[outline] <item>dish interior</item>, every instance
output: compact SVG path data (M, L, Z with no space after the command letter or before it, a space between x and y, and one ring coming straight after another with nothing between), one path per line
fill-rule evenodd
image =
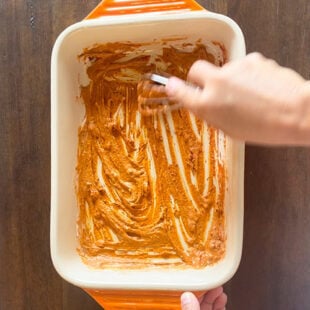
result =
M79 23L66 30L58 39L55 45L52 58L52 188L51 211L51 252L54 265L59 274L69 282L84 288L109 289L115 288L126 289L203 290L220 285L230 279L237 269L241 257L243 222L243 186L244 144L227 139L226 146L227 188L225 203L226 225L227 239L225 257L218 263L200 270L191 269L181 270L177 268L162 269L118 270L101 270L88 268L81 260L77 252L76 223L78 212L75 189L77 147L78 143L78 129L84 118L85 114L83 105L79 101L80 85L86 85L88 81L83 62L78 61L77 57L84 48L101 43L126 41L135 42L148 42L153 38L157 40L163 38L184 36L193 43L200 39L204 42L215 41L222 43L226 47L228 60L236 59L245 56L243 37L239 29L231 20L212 13L188 13L172 16L148 18L148 20L110 19Z

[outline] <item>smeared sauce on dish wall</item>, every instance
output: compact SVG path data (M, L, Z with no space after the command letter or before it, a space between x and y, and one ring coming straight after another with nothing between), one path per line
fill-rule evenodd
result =
M139 113L137 99L137 84L143 73L163 71L185 79L191 65L198 59L204 59L221 66L225 61L225 53L220 44L211 43L206 46L200 42L193 44L171 39L165 41L136 44L132 43L110 43L85 49L79 57L86 65L90 84L81 87L81 96L86 112L85 119L79 130L77 169L77 194L79 210L78 225L79 253L85 263L96 268L139 268L159 266L175 266L201 268L217 262L224 256L226 239L224 205L226 185L224 154L225 150L225 136L196 118L185 110L163 113L145 117Z

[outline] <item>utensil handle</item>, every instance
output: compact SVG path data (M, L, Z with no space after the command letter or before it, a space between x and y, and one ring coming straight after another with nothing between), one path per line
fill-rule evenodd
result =
M155 13L163 12L168 13L166 12L189 11L197 11L205 9L196 2L197 1L191 0L125 0L121 1L111 0L102 0L99 4L85 19L93 19L105 16L115 16L120 15L148 13L157 12Z

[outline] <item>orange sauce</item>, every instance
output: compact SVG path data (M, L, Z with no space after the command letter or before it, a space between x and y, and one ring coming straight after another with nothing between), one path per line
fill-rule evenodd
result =
M137 84L142 74L162 69L185 80L189 69L195 60L203 59L222 66L226 53L221 54L220 61L201 43L181 45L177 47L170 42L157 42L157 48L150 52L155 43L109 43L85 49L80 57L87 65L87 73L90 81L88 85L81 87L81 97L84 103L86 112L85 119L79 130L79 137L77 167L77 193L79 208L78 229L79 253L85 263L96 268L133 268L160 267L201 268L217 262L224 256L226 240L224 207L226 178L225 164L219 158L220 133L184 110L144 117L139 114L138 103Z

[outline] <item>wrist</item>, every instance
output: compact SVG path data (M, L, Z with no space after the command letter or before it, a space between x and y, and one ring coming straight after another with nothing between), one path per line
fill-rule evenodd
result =
M304 144L310 145L310 81L306 81L301 88L300 94L298 100L298 108L299 114L297 127L298 129L300 142Z

